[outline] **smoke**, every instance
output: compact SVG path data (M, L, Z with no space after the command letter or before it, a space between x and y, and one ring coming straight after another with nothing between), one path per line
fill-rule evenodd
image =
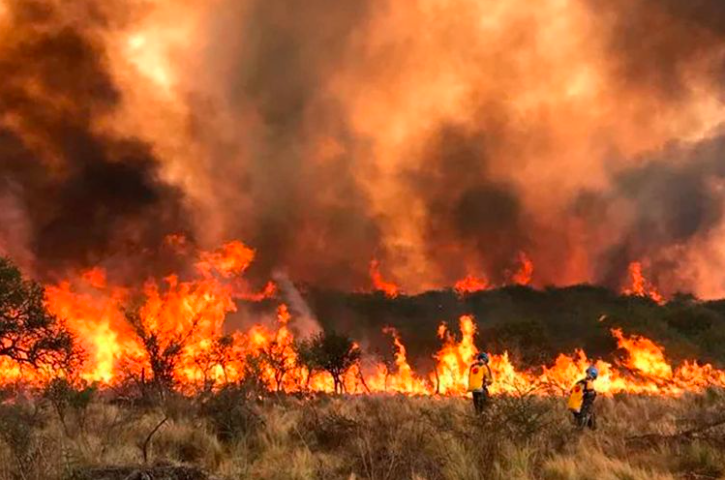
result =
M423 202L427 213L424 233L427 249L427 256L437 263L438 270L450 273L444 280L449 285L470 272L481 271L494 273L492 280L498 283L505 281L504 274L512 268L511 264L521 251L530 248L527 230L529 226L519 193L513 185L495 179L488 170L489 156L495 155L491 150L496 149L496 133L483 131L470 134L453 125L444 125L432 140L434 144L427 149L424 158L404 177L414 194Z
M290 308L294 321L291 326L295 333L297 338L306 338L320 332L322 329L316 317L304 299L301 293L287 275L282 272L275 272L274 279L281 293L281 297Z
M720 230L724 220L725 197L722 192L725 185L725 165L722 160L725 143L725 137L719 136L690 145L669 146L642 159L640 164L617 174L613 190L600 198L590 197L590 205L598 204L596 208L591 208L587 221L613 224L620 224L611 230L618 235L619 241L612 246L610 253L601 264L602 271L600 282L614 287L618 286L620 268L640 258L647 258L654 273L663 277L662 282L674 290L686 291L691 288L689 271L714 268L723 265L718 257L709 255L709 265L700 264L694 257L704 246L720 244ZM630 212L625 225L621 225L620 210Z
M182 193L159 180L159 160L153 156L151 145L131 138L118 138L101 131L101 122L123 99L109 72L104 47L96 32L108 23L93 2L75 9L48 2L14 1L8 3L9 27L3 31L0 53L0 74L3 79L0 89L0 154L4 189L13 186L26 213L25 218L13 222L9 228L27 230L28 246L43 271L63 270L71 266L89 266L115 255L130 256L155 245L170 231L183 229ZM15 234L9 231L10 242Z
M5 183L0 191L0 255L12 257L18 265L26 271L32 271L32 266L33 256L29 249L30 233L30 225L27 224L27 214L19 200L20 195L15 186L9 183Z
M368 266L376 258L383 276L409 293L443 287L470 273L503 284L518 267L522 252L534 262L534 285L565 285L583 282L620 286L630 261L639 260L665 294L684 289L705 296L725 296L725 286L718 281L725 230L722 214L722 143L725 10L718 0L677 1L507 0L415 0L407 2L217 0L200 4L170 0L151 0L143 5L85 0L72 7L60 2L9 2L4 15L0 70L8 80L0 86L2 173L16 186L15 203L22 206L28 248L42 271L130 257L153 248L166 233L188 232L205 249L237 237L257 250L257 259L248 273L262 283L277 271L287 271L291 282L345 290L369 289ZM2 231L2 245L20 242Z

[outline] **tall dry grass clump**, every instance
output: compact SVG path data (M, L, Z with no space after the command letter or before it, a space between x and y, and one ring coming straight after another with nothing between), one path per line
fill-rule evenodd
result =
M156 469L155 479L307 479L433 480L514 479L570 480L579 479L630 479L721 478L725 473L725 395L717 390L675 399L635 396L597 399L598 430L580 432L572 425L562 399L531 396L495 397L483 415L475 416L468 399L385 396L296 398L291 396L260 397L243 388L233 387L197 398L168 397L153 404L124 401L96 392L84 393L92 398L74 398L79 392L55 391L59 395L9 396L0 406L0 480L124 480L133 469Z

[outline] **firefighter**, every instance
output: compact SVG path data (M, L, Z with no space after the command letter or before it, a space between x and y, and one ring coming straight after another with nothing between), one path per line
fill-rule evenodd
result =
M594 380L598 377L598 369L591 365L586 371L585 378L577 382L572 389L568 402L568 407L574 416L574 421L578 428L588 427L593 430L597 428L593 408L593 404L596 397L596 392L593 385Z
M476 356L476 359L469 369L468 387L468 391L472 393L475 412L478 414L482 413L489 396L488 388L493 382L493 377L492 372L489 366L489 358L488 354L482 352Z

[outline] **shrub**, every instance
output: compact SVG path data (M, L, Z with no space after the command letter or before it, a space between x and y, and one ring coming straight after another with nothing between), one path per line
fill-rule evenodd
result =
M22 403L0 405L0 438L8 447L14 460L15 470L20 478L30 478L35 476L38 457L42 453L38 439L38 431L45 423L45 419L39 409L34 405Z
M201 412L210 422L219 440L227 443L247 437L258 429L263 422L262 418L250 405L249 392L245 389L238 386L227 386L218 392L209 396L202 405Z
M85 427L87 411L94 397L96 390L95 386L89 386L79 389L74 388L67 380L61 378L57 378L48 385L43 393L43 397L50 402L59 418L65 433L70 436L71 432L68 424L67 419L69 413L73 416L78 430L82 431Z

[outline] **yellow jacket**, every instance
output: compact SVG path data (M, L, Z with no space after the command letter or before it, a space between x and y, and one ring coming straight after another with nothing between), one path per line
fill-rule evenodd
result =
M474 362L469 369L468 388L468 392L481 391L486 387L493 383L493 377L492 372L489 366L482 362Z
M592 395L594 392L593 381L587 378L577 382L571 390L567 405L569 410L576 413L580 412L584 403L585 395Z

